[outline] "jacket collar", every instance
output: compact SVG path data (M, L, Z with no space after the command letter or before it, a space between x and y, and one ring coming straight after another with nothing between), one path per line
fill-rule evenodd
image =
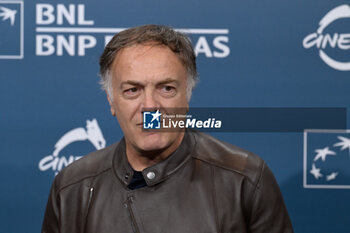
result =
M194 147L195 143L195 139L191 132L186 131L183 139L179 147L171 154L164 160L152 166L147 168L142 171L143 176L148 186L152 186L161 182L166 179L180 168L187 162L190 157L191 152ZM133 170L127 160L126 153L125 137L119 143L115 151L113 161L113 165L114 173L125 186L128 186L132 179L133 175Z

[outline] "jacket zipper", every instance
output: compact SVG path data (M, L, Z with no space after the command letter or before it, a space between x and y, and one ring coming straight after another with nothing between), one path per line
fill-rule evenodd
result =
M89 190L89 196L86 212L85 216L84 231L82 232L86 232L87 219L90 207L92 200L94 188L90 187Z
M137 226L137 225L134 214L133 213L131 206L132 201L131 198L133 197L128 197L126 202L125 205L126 206L128 210L128 214L131 221L132 228L134 233L138 233L140 232Z

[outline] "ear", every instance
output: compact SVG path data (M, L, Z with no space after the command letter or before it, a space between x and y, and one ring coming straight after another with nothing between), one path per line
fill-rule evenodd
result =
M114 116L116 116L116 112L114 106L113 107L113 102L109 96L107 92L106 95L107 93L107 97L110 107L111 114Z

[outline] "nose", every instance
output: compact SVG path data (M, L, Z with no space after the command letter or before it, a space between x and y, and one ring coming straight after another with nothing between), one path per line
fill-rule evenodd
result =
M158 99L153 91L145 91L142 102L141 107L143 109L148 109L146 110L151 111L156 110L160 108L160 103L159 105Z

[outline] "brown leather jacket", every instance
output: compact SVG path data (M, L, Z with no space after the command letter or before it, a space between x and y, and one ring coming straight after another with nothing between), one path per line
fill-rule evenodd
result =
M102 150L96 151L73 163L57 175L53 184L49 198L42 228L43 233L136 233L229 233L233 232L242 233L248 232L255 233L288 233L293 231L289 217L278 186L273 175L262 159L249 152L218 140L208 135L197 132L187 132L179 148L165 160L142 171L148 186L131 191L127 187L131 180L134 173L127 161L125 153L125 141L123 140Z

